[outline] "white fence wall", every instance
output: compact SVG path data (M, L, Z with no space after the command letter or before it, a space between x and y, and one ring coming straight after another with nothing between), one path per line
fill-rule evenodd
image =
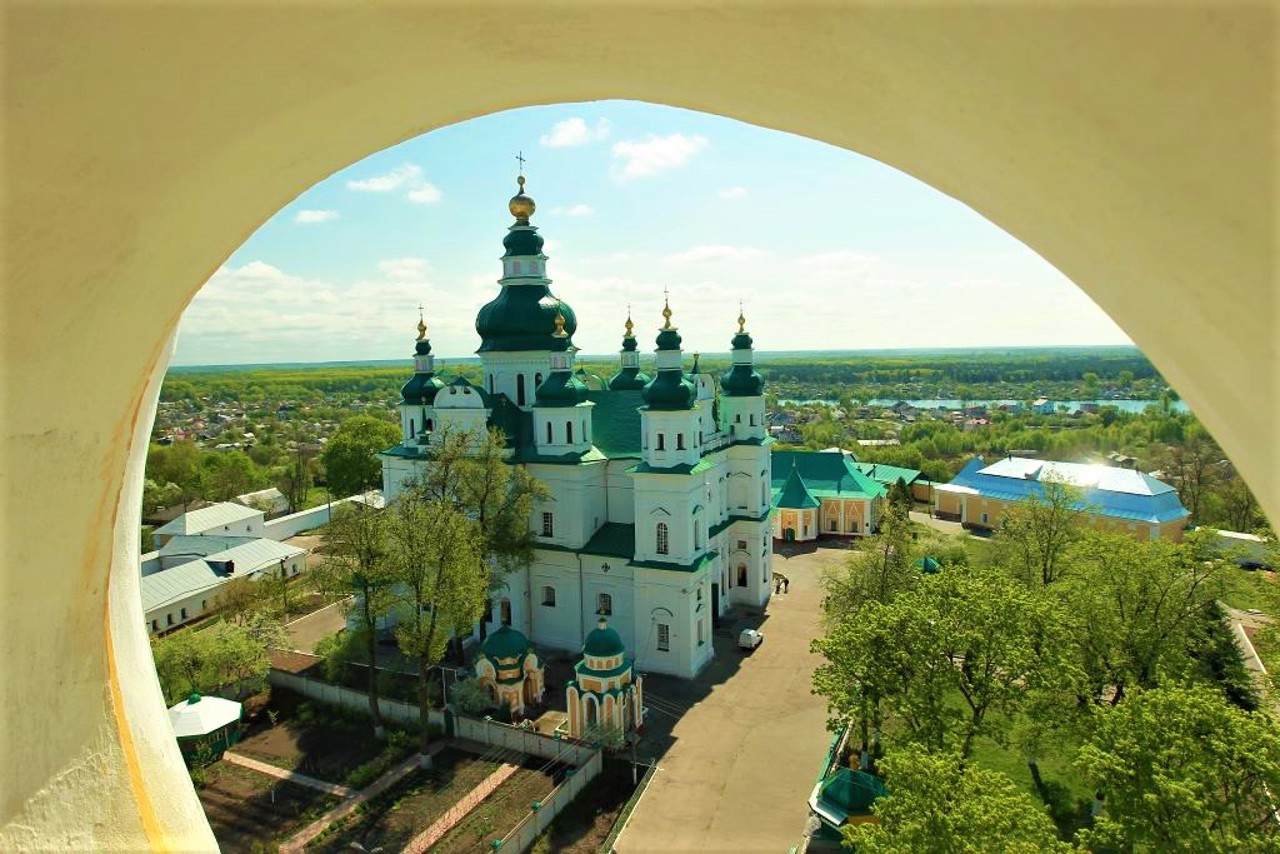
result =
M494 746L498 746L547 759L561 759L581 769L585 768L592 757L600 753L595 747L565 738L557 738L504 723L470 718L458 715L454 720L455 736Z
M301 532L322 526L330 520L332 511L351 499L349 498L294 513L265 522L264 529L266 538L278 541L283 541Z
M367 693L338 686L272 668L268 675L268 682L274 686L294 691L324 704L347 709L360 714L366 714L369 709ZM420 719L419 706L392 699L379 697L379 711L386 721L409 725L417 725ZM429 713L429 723L444 728L445 719L442 710L430 709Z
M525 852L559 813L601 772L603 759L600 749L568 739L556 738L502 723L455 716L455 736L489 745L505 747L543 758L564 760L575 767L553 791L540 802L540 808L529 812L502 840L501 852Z

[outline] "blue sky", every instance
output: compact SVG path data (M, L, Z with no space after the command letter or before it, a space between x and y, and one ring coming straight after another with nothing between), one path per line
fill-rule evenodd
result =
M447 127L374 154L315 184L253 234L204 286L183 317L174 363L179 365L407 358L411 354L419 302L424 304L435 352L443 358L471 356L478 345L473 325L477 309L498 293L502 239L512 221L505 204L516 188L517 151L524 150L527 190L539 207L532 221L545 239L553 291L575 308L580 323L574 342L588 355L616 352L629 302L644 348L661 323L662 291L666 287L687 350L726 351L741 299L759 350L780 350L1130 343L1124 333L1073 284L1028 248L962 204L875 160L807 139L701 113L632 102L599 102L512 110Z

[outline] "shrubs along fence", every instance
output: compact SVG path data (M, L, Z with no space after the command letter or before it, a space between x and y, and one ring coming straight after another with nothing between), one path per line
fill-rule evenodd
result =
M360 714L368 714L368 694L273 668L268 675L268 681L271 685L290 690L324 704L338 707ZM419 706L388 698L379 698L379 710L387 721L406 726L416 727L420 722ZM431 725L443 729L445 725L445 716L442 710L430 709L428 720Z

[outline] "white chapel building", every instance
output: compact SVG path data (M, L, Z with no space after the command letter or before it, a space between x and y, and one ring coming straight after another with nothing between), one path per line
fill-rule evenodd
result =
M382 453L384 493L390 502L426 467L433 437L447 431L501 429L509 441L512 463L522 465L548 488L549 498L536 506L529 522L539 541L532 564L507 576L505 589L492 601L491 622L511 625L542 647L578 651L602 615L634 654L637 670L691 677L713 658L712 625L733 605L763 607L771 592L770 456L762 378L753 367L753 343L740 312L732 346L733 367L719 379L720 396L717 413L715 379L686 362L669 303L656 339L655 375L642 373L632 319L627 318L618 371L603 388L590 388L574 365L576 320L573 310L551 293L542 238L528 221L536 208L522 177L508 208L516 218L506 237L500 293L476 315L484 387L437 377L424 322L420 320L414 374L401 391L402 442Z

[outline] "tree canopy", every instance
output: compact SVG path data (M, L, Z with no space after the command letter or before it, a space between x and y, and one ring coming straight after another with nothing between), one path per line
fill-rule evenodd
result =
M400 438L400 432L396 425L384 420L368 416L357 416L344 420L327 442L321 456L330 492L339 496L347 496L380 487L382 483L382 469L377 453L395 444Z

